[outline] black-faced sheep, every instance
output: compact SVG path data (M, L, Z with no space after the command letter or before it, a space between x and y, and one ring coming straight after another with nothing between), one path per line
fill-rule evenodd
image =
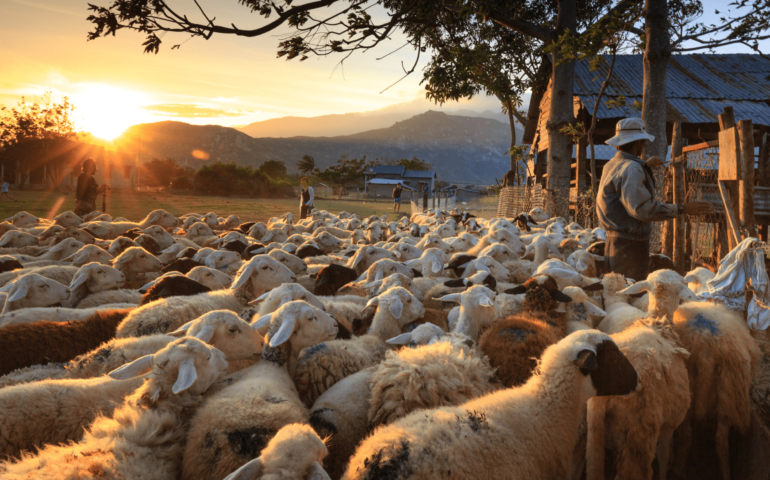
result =
M191 259L191 258L184 257L175 260L165 266L161 269L161 273L165 274L166 273L175 271L183 274L186 274L194 268L203 265L203 264Z
M507 389L472 400L462 405L415 412L389 425L379 428L359 446L342 478L346 480L373 478L382 478L382 472L393 472L392 478L456 478L471 479L494 478L516 478L539 479L566 478L571 474L571 466L583 410L588 399L595 396L628 394L637 388L637 373L607 335L591 330L577 332L547 349L543 356L540 372L519 388Z
M142 297L139 305L143 306L160 299L169 298L179 296L189 296L212 291L211 289L193 280L181 275L173 276L163 277L150 287Z
M313 292L316 295L331 296L336 295L341 287L356 280L359 276L354 269L335 264L331 264L321 269L317 274L315 280L315 284Z

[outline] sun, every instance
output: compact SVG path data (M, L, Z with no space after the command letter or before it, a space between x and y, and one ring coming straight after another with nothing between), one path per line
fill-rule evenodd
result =
M137 92L101 84L90 84L85 86L78 92L72 94L71 99L76 108L75 114L77 126L84 131L105 140L112 140L124 132L129 126L147 121L147 113L140 106L143 102L143 96Z

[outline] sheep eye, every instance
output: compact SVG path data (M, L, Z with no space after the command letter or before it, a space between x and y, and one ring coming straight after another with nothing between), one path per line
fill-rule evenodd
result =
M270 267L266 266L264 266L260 269L265 270L269 268Z
M232 333L235 333L239 331L239 327L236 325L229 327L229 331Z
M412 303L412 299L411 298L407 300L407 303Z

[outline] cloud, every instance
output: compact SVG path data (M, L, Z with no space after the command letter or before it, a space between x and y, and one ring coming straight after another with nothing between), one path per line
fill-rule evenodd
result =
M159 105L147 105L140 108L157 115L175 116L186 117L237 117L252 114L255 112L232 109L219 109L204 107L194 104L161 104Z

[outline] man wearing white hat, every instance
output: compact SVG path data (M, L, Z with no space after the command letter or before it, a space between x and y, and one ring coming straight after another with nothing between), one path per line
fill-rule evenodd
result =
M639 158L646 144L654 140L654 136L646 133L644 121L639 118L631 117L619 121L616 127L616 135L605 142L619 150L604 168L597 196L597 213L600 224L606 230L607 238L605 249L605 271L618 273L638 281L646 279L649 272L649 254L651 222L671 219L681 214L702 215L712 213L713 209L708 202L692 202L679 205L659 202L654 199L655 181L650 165L661 164L656 156L649 165Z

